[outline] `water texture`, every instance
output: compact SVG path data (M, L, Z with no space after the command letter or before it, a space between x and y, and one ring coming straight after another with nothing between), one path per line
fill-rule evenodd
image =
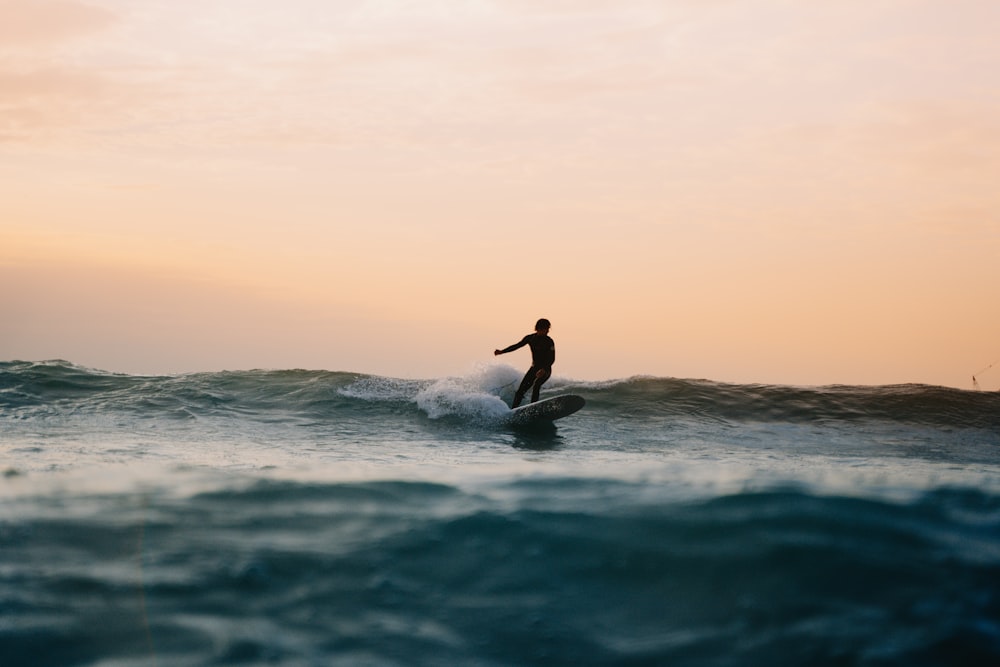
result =
M545 394L574 393L588 399L584 410L545 428L514 430L502 424L519 369L486 365L460 377L416 381L328 371L255 371L143 377L105 373L63 362L2 362L0 366L0 665L668 665L988 665L1000 659L1000 394L921 386L804 388L643 377L596 383L552 378Z

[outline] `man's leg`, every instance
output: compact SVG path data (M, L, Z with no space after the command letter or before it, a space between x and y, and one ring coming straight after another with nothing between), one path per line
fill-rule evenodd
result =
M527 391L534 381L537 370L532 366L527 372L515 394L512 405L512 409L518 407Z
M537 402L538 400L541 386L548 380L551 375L551 370L549 370L540 378L536 378L533 384L532 391L532 395L531 402Z

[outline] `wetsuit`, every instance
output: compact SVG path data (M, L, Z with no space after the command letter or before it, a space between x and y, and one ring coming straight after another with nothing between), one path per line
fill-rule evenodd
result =
M532 365L525 375L516 393L511 408L518 407L530 386L532 389L531 402L537 402L541 386L551 377L551 368L555 360L555 350L554 341L548 335L535 332L525 336L521 341L500 351L501 355L518 349L526 345L530 346L532 353ZM540 370L545 371L541 377L536 377Z

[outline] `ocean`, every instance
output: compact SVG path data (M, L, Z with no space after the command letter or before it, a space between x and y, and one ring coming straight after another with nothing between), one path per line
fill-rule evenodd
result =
M147 376L115 374L62 362L0 362L0 665L6 667L163 665L450 665L911 666L1000 664L1000 393L918 385L796 387L648 377L584 383L554 376L542 393L583 395L584 410L546 427L511 429L502 420L522 369L485 364L460 377L414 380L332 371L270 370Z

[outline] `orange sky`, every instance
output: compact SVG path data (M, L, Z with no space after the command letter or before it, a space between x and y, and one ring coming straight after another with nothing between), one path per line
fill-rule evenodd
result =
M301 367L428 378L465 372L549 317L559 352L556 375L581 379L621 378L636 374L798 384L921 382L971 388L971 375L1000 357L1000 51L995 36L1000 4L989 0L924 1L646 0L204 0L186 4L145 0L0 0L0 359L63 359L125 373ZM1000 388L1000 367L982 374L982 388ZM527 354L502 359L526 367Z

